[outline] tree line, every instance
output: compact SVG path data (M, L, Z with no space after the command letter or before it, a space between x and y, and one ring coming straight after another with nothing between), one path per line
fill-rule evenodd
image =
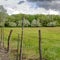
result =
M51 27L60 26L60 16L58 15L46 15L40 14L34 15L20 14L15 14L17 15L13 15L9 16L8 14L7 19L5 22L5 26L8 27L21 27L22 25L22 19L24 19L23 22L25 27Z
M21 27L22 25L22 19L23 21L23 25L26 27L51 27L60 26L60 15L48 15L38 14L34 15L24 14L18 14L12 15L8 15L7 12L1 4L0 6L0 27L4 26L7 27Z

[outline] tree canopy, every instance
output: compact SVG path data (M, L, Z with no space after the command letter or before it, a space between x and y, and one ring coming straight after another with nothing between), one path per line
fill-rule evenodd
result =
M6 14L6 9L4 9L4 8L1 4L0 7L0 26L4 26L4 24L6 20L7 12Z

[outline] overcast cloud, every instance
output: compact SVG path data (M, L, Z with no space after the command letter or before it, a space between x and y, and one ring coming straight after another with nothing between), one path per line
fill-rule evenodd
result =
M0 0L0 5L3 5L7 10L8 14L16 14L20 13L31 14L60 14L60 0Z
M35 3L36 2L37 7L42 7L46 9L51 9L60 10L60 0L27 0L27 1Z

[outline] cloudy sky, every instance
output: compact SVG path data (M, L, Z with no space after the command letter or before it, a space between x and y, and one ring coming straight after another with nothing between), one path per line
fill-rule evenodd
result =
M27 14L56 14L54 15L60 14L60 0L0 0L0 5L3 5L6 10L7 8L7 12L9 15L14 14L22 13Z

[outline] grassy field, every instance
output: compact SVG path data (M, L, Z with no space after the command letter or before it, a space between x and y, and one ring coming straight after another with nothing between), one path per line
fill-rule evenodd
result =
M42 54L44 59L49 60L60 60L60 27L50 27L44 28L46 27L40 27L42 28L24 28L24 34L23 47L23 55L26 56L27 59L29 59L33 58L34 60L39 57L38 44L38 30L40 29L42 34ZM21 28L5 28L5 32L4 30L5 34L5 46L7 43L7 38L10 30L13 29L13 31L10 43L10 49L12 50L16 49L17 45L18 32L21 36Z

